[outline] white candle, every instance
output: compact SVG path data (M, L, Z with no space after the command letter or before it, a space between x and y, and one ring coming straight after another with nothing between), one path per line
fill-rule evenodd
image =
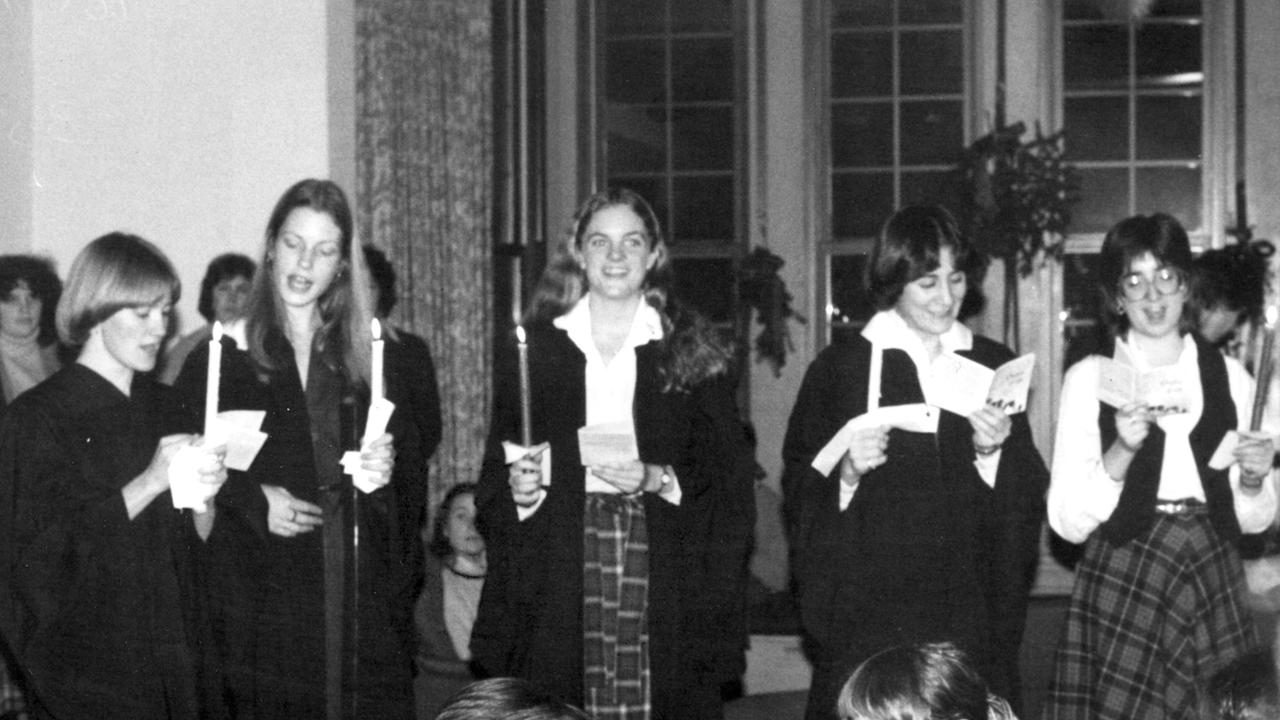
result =
M372 350L371 375L371 400L376 400L384 397L383 378L383 362L384 342L381 338L380 322L374 318L371 322Z
M522 327L517 324L516 333L518 344L519 383L521 414L521 436L523 446L527 448L532 446L531 431L531 402L528 357L528 350L525 333Z
M221 339L223 335L223 326L219 321L215 321L212 326L208 357L204 423L204 434L207 438L212 432L214 420L218 411L218 395L220 383L220 373L222 353Z
M1274 351L1277 321L1280 317L1280 308L1272 304L1266 310L1262 349L1256 370L1256 389L1251 418L1250 429L1254 431L1260 430L1270 384L1274 361Z

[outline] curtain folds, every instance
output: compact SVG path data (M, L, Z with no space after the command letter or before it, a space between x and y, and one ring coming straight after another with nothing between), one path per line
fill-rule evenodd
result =
M355 190L358 236L383 250L397 270L399 299L391 322L428 339L435 360L442 402L443 440L431 464L429 508L434 509L449 486L478 478L490 406L492 289L491 232L492 175L491 0L357 0L357 186Z

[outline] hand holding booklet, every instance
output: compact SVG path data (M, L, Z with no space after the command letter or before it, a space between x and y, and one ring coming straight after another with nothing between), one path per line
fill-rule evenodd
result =
M931 367L933 384L927 401L931 404L966 418L983 406L995 407L1010 415L1025 411L1035 363L1035 353L1030 353L1006 362L994 370L959 355L948 353L938 358Z
M811 463L812 467L824 476L830 474L847 450L854 434L860 430L873 427L891 427L911 432L936 433L939 415L935 408L923 403L916 404L880 407L869 411L848 421L817 454Z
M1100 361L1097 395L1099 401L1118 409L1133 404L1140 404L1149 415L1155 417L1188 412L1190 403L1187 389L1173 367L1161 367L1142 373L1128 363L1115 359L1102 357Z

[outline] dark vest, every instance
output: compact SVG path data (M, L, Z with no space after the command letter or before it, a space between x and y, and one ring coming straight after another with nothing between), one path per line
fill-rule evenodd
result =
M1194 335L1197 348L1199 372L1204 400L1202 415L1188 437L1209 509L1210 521L1222 541L1233 542L1240 534L1227 470L1212 470L1207 464L1227 431L1236 428L1236 408L1231 396L1225 361L1219 352ZM1147 437L1128 468L1117 507L1101 528L1102 536L1113 545L1117 546L1136 538L1151 528L1155 520L1155 506L1161 474L1165 433L1153 422ZM1103 453L1116 440L1115 420L1116 408L1100 403L1098 422Z

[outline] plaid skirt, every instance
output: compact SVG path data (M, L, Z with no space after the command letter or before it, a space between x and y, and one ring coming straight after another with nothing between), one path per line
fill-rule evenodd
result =
M1207 516L1184 517L1159 515L1148 533L1119 547L1110 546L1096 531L1089 539L1078 570L1063 636L1056 651L1054 676L1044 717L1050 720L1161 718L1195 720L1199 715L1199 692L1212 674L1257 645L1254 629L1243 602L1244 576L1236 549L1218 538Z
M588 493L585 501L584 534L584 588L583 603L584 707L595 720L648 720L651 714L648 621L648 537L643 502L639 497Z

